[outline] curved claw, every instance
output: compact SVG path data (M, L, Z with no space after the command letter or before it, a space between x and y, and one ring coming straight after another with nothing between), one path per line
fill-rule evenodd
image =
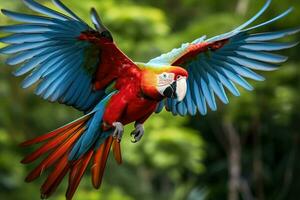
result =
M136 143L141 140L141 139L144 134L144 129L142 124L138 124L135 126L135 130L133 132L132 131L130 135L134 137L131 141L132 143Z
M124 127L122 123L118 122L114 122L112 125L116 128L115 129L113 133L113 138L117 139L117 142L121 142L122 137L124 132Z

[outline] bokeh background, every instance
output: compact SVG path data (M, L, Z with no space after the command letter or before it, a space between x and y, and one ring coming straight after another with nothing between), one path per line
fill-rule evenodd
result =
M296 200L300 198L300 163L299 159L300 123L300 46L284 52L291 59L276 72L264 73L268 81L260 83L253 83L256 89L252 93L242 90L242 97L238 98L230 96L230 104L226 106L219 104L218 112L209 112L208 116L184 117L174 117L166 111L159 115L153 115L146 123L146 134L141 142L132 145L128 134L133 127L128 127L126 136L122 141L124 164L119 167L111 158L108 163L102 188L98 192L92 188L89 171L85 175L74 199L81 200L219 200L227 199L232 200ZM89 8L94 7L100 12L104 22L113 33L115 40L123 51L136 61L147 61L151 58L178 46L183 42L191 41L203 35L213 36L230 30L250 17L264 4L265 0L102 0L64 0L62 1L83 18L89 21ZM23 182L24 177L34 165L22 166L19 162L24 155L33 150L18 148L18 143L54 129L82 115L69 107L45 102L32 94L33 88L26 91L19 88L20 79L11 75L12 69L5 65L5 56L0 56L0 69L0 199L15 200L28 200L39 199L39 186L42 182L42 178L30 185ZM261 31L276 30L293 27L300 25L300 0L273 0L272 6L260 20L266 20L291 6L295 6L295 11L286 18L261 29ZM23 12L31 12L18 0L0 0L0 7ZM65 182L51 199L64 200ZM13 23L1 14L0 25ZM43 0L42 3L53 8L51 1ZM300 34L287 40L300 40Z

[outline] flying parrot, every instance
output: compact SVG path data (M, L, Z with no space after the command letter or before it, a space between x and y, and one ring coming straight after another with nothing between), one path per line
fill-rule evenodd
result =
M289 14L293 9L288 10L268 21L251 26L269 7L272 0L268 0L261 10L248 21L230 32L208 39L204 36L145 63L134 62L123 53L114 42L111 32L105 27L95 9L91 9L91 18L94 28L86 23L59 0L52 1L62 12L55 11L32 0L23 0L24 4L32 10L43 15L24 14L3 9L1 13L21 24L0 27L1 32L13 34L0 38L0 42L8 44L5 48L0 49L0 53L9 55L6 64L11 65L19 65L18 69L14 72L15 76L27 75L22 84L23 89L36 85L35 94L51 102L57 102L71 106L83 112L82 117L64 126L44 135L22 143L25 147L37 144L42 144L35 151L23 159L22 163L27 164L42 158L38 166L26 177L26 181L30 182L40 177L43 172L49 170L49 174L41 187L41 198L45 199L50 197L67 174L69 178L66 199L71 200L87 168L91 165L92 183L96 190L100 187L106 163L109 153L112 147L114 157L118 163L122 162L120 143L123 135L125 125L134 122L136 127L131 134L133 142L138 142L144 134L143 124L152 114L161 112L163 108L175 115L183 116L200 114L205 115L209 108L214 111L217 109L216 96L224 103L229 103L225 88L235 96L240 96L236 84L250 91L254 89L245 78L261 81L265 79L254 70L271 71L278 69L278 65L286 61L287 57L276 54L270 52L292 48L298 44L291 42L279 42L275 40L300 32L300 28L295 28L273 32L253 33L257 29L273 23Z

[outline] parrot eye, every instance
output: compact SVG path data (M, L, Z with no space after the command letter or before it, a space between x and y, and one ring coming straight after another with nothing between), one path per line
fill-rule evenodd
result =
M178 79L183 78L181 77L183 76L179 75L175 78Z
M165 80L168 76L168 74L167 73L163 73L162 76Z

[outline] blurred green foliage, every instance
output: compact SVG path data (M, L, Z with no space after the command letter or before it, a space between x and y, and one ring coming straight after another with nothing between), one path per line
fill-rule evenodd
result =
M230 143L225 124L231 124L235 131L240 145L240 159L241 177L249 191L248 195L241 189L239 196L243 199L251 199L293 200L299 198L300 176L299 148L300 94L300 59L299 55L300 46L283 53L290 56L290 61L275 73L264 73L268 81L261 83L254 83L256 90L251 93L243 91L241 99L230 96L231 103L226 106L219 104L219 112L211 112L205 117L201 116L180 118L165 112L159 115L154 115L146 122L146 134L140 143L132 144L127 134L122 143L124 164L120 167L111 159L108 163L103 186L100 191L93 190L90 182L89 171L82 182L74 199L81 200L136 200L163 200L167 199L180 200L225 199L228 194L228 185L231 179L229 171L232 166L229 161L230 150L235 148ZM120 48L136 61L146 61L179 45L183 42L191 41L203 35L213 36L230 30L252 16L263 4L264 0L251 1L247 0L163 0L159 1L147 0L84 0L63 0L69 7L89 22L89 8L94 7L100 12L104 22L113 33L115 39ZM5 57L1 57L0 80L0 199L20 200L38 199L39 189L42 180L29 184L23 182L24 177L33 166L22 166L19 162L24 155L33 149L19 149L18 143L56 128L82 115L71 108L45 102L32 94L32 89L25 91L20 89L19 84L21 80L11 76L12 70L4 65ZM297 10L286 18L267 27L263 31L299 26L300 10L300 3L292 0L275 0L263 19L267 19L292 5ZM0 7L25 12L31 12L19 1L0 0ZM63 200L65 187L63 185L52 199ZM2 15L0 19L0 25L11 24L8 19ZM45 5L54 8L50 1L44 0ZM299 35L288 38L290 40L300 40ZM133 127L127 127L126 132L130 133Z

